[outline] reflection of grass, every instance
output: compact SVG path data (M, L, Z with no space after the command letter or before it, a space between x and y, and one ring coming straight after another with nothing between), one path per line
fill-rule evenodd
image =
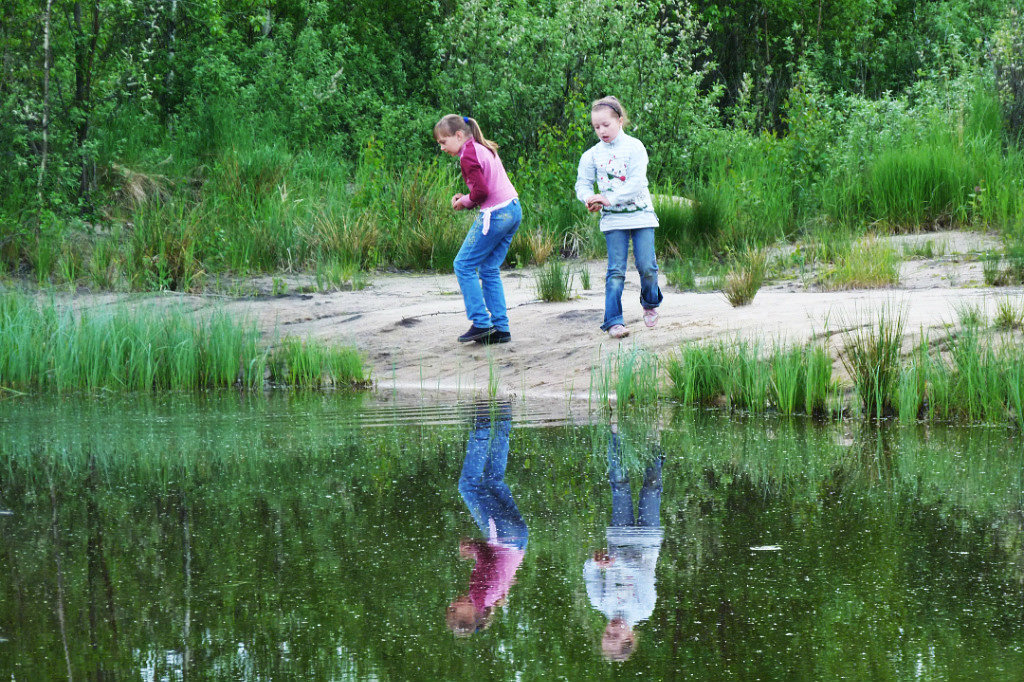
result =
M431 423L421 404L395 412L394 423L365 428L372 411L347 401L296 394L284 400L222 394L170 405L163 400L136 404L0 404L7 422L23 425L0 440L1 482L17 515L4 544L13 557L10 580L27 585L53 584L53 524L65 540L86 539L90 522L103 521L104 563L117 578L120 620L97 619L96 644L77 637L71 664L86 678L90 655L101 656L122 677L138 676L140 652L133 643L146 639L153 581L160 580L164 591L209 604L201 641L234 652L233 642L264 634L275 642L300 636L309 646L284 662L273 647L257 647L244 661L256 671L294 671L297 677L318 669L317 651L335 650L337 640L368 642L346 661L377 670L398 670L393 647L365 627L380 610L367 596L367 575L390 594L393 633L433 680L471 673L476 660L458 656L460 641L421 636L444 627L439 607L467 589L469 568L458 560L458 537L477 531L456 490L469 427L465 422ZM969 644L997 664L1006 641L1020 641L1022 606L1006 600L1006 585L1018 586L1021 527L1014 522L1020 494L1019 444L1002 429L904 429L815 424L806 419L751 418L743 420L688 409L657 436L667 455L661 511L666 543L658 563L659 599L679 588L694 596L680 611L665 609L660 622L735 642L742 660L763 661L764 637L748 638L753 616L779 624L763 630L769 644L783 650L795 632L809 643L805 669L869 671L867 664L892 661L894 638L879 641L898 627L914 626L923 648L937 641L948 653ZM507 609L484 635L535 661L549 654L537 632L580 637L582 624L596 641L606 621L586 600L573 600L583 562L603 541L609 503L607 476L581 456L592 450L600 462L607 447L607 430L514 424L507 482L531 532L527 558L540 557L551 570L523 565L509 594L513 607L555 598L566 609ZM254 614L251 618L215 617L225 583L212 577L247 575L255 558L280 561L282 580L254 580L235 588L228 607ZM928 582L934 608L909 617L896 606L914 598L917 581L902 589L908 560L921 575L947 578ZM671 638L648 637L642 644L653 677L671 679L676 663ZM60 554L67 576L86 576L93 554L84 541L66 541ZM55 627L44 618L19 628L19 645L45 652ZM646 455L651 426L619 421L623 447ZM593 651L576 646L576 656L557 659L567 677L584 678L593 670ZM687 654L697 661L694 673L712 680L720 661L695 641ZM47 658L27 657L23 663L39 679L63 661L59 646ZM91 593L67 590L67 611L87 614ZM182 618L169 618L163 626L169 640L183 641ZM968 612L963 612L962 585L970 578L977 589ZM1005 641L990 641L991 619L1005 618ZM779 543L780 554L751 554L749 545ZM800 614L779 613L780 599L799 599ZM791 586L791 591L751 590L751 585ZM329 570L302 570L322 556ZM750 669L772 678L772 661ZM15 619L17 604L6 599L3 614ZM399 523L403 532L381 532L380 524ZM422 552L423 537L435 538L434 551ZM139 562L140 537L152 551ZM376 549L368 553L346 549L363 543ZM701 613L722 614L696 625ZM438 642L455 655L437 656ZM837 637L834 622L849 623ZM339 553L348 570L337 571Z

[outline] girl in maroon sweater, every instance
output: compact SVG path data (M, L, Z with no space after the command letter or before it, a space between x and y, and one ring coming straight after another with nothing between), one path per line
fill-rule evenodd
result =
M470 193L455 193L451 199L451 206L455 211L478 207L480 212L470 229L454 262L454 269L464 300L467 316L471 322L470 330L458 337L458 342L505 343L511 340L510 329L505 298L499 270L523 217L517 193L508 177L497 151L497 145L484 137L477 122L472 118L451 114L443 117L434 127L434 136L441 150L460 159L460 170Z

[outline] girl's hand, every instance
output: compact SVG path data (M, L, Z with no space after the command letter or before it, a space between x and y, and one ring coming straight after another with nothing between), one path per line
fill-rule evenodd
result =
M461 210L464 208L459 202L464 195L461 193L457 193L452 196L451 201L451 208L455 210Z
M587 198L586 203L588 211L593 212L598 212L605 206L610 206L611 202L607 198L600 194L596 194Z

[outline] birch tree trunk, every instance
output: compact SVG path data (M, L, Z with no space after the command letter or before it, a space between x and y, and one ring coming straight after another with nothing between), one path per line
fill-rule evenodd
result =
M42 142L40 166L37 184L38 199L41 205L43 201L43 185L46 173L48 150L49 104L49 85L51 65L50 33L51 27L52 0L46 0L43 22L43 44L44 57L43 82Z

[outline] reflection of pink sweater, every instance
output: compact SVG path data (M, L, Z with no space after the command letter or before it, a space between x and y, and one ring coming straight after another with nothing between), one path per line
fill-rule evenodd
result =
M499 155L470 137L460 150L460 165L463 177L469 189L469 194L463 196L459 202L465 208L479 207L485 209L508 201L519 196L508 177Z
M523 561L525 550L493 542L474 542L470 550L476 561L470 577L469 598L477 609L482 610L492 605L505 596L513 583L516 571Z

